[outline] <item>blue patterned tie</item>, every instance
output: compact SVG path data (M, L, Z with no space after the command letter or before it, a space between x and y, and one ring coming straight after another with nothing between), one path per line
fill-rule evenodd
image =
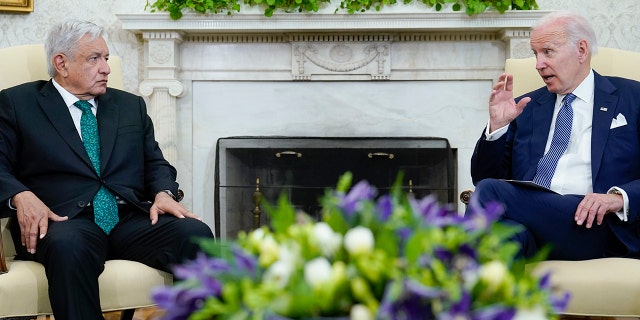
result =
M545 187L549 188L559 160L566 150L568 146L571 134L573 118L573 110L571 106L572 101L577 97L573 94L569 93L564 98L556 119L554 135L553 135L550 147L547 153L539 161L536 175L534 179L534 182Z
M90 108L93 106L87 101L80 100L73 104L82 111L80 123L82 139L86 150L96 172L100 175L100 140L98 130L97 120ZM94 218L97 225L105 231L108 235L118 222L118 210L115 196L107 189L102 185L100 189L94 197L93 201L94 213Z

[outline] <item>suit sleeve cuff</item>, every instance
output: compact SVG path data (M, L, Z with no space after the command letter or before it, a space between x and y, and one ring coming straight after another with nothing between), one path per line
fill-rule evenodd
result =
M610 194L618 194L622 195L624 204L622 210L614 213L618 216L620 220L625 222L628 221L629 211L629 199L627 194L623 189L613 186L615 187L610 188L607 193Z

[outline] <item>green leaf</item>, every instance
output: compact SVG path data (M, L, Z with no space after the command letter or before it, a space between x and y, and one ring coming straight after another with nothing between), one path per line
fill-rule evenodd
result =
M275 207L265 202L264 208L271 218L271 224L273 228L275 233L286 233L289 227L295 223L295 209L289 200L286 194L282 193L279 197L277 203ZM265 15L268 13L273 14L273 10L269 11L270 12L265 11Z

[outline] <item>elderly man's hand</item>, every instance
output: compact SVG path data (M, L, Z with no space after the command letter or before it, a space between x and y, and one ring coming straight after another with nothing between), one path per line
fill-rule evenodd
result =
M591 228L595 219L598 225L602 224L605 215L612 212L617 212L623 209L624 203L622 195L614 194L606 194L588 193L580 203L577 208L574 218L578 225L584 225L586 221L586 228Z
M523 97L516 105L513 95L513 76L503 73L499 78L491 93L489 103L490 125L489 132L492 132L507 125L517 117L531 100L529 97Z
M47 232L48 228L48 221L66 221L68 217L61 217L52 212L35 194L30 191L24 191L17 194L13 197L13 204L17 210L17 217L21 232L21 244L26 247L28 252L34 254L36 251L37 240L43 238Z
M176 201L168 194L164 192L160 192L156 194L154 202L150 210L150 216L151 224L154 225L158 222L158 216L161 214L171 214L179 218L183 218L188 217L196 219L201 220L198 216L184 208L180 203Z

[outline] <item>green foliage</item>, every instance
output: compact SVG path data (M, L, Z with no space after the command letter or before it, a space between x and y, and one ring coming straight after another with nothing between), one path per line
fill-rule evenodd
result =
M323 6L329 4L331 0L242 0L242 4L239 0L156 0L152 2L148 0L145 7L152 12L168 12L173 20L177 20L181 18L184 12L209 13L215 14L224 13L229 15L233 12L240 12L241 4L252 7L256 6L264 8L264 16L271 17L276 10L289 13L295 12L308 13L316 12ZM535 0L415 0L421 2L427 7L440 11L447 7L454 11L460 11L464 10L467 15L471 16L488 11L496 11L500 13L510 10L534 10L539 8ZM350 14L369 11L380 11L383 7L396 4L398 0L341 0L339 7L336 11L343 10ZM402 0L402 4L411 4L414 0Z

